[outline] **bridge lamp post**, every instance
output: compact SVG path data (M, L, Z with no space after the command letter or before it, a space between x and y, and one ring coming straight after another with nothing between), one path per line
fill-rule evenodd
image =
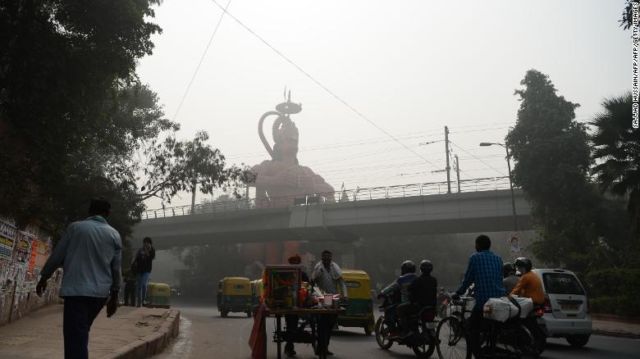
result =
M510 160L511 155L508 148L505 144L501 143L487 142L482 142L478 145L484 147L496 145L505 148L506 152L506 157L508 168L508 175L511 195L512 209L513 218L514 222L514 231L517 232L518 230L517 216L516 212L515 199L512 180L512 174Z

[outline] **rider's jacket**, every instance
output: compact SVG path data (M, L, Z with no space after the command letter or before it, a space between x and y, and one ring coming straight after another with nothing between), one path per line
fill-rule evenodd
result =
M381 294L388 296L392 295L396 293L400 293L400 304L410 303L409 290L409 286L417 277L415 273L407 273L397 278L396 281L391 284L382 290Z
M428 306L436 306L437 292L437 279L430 275L422 274L413 281L408 288L411 302L417 304L421 307Z
M518 296L531 298L534 304L540 305L544 304L544 293L542 283L539 277L533 272L529 271L521 276L520 280L516 285L510 293Z

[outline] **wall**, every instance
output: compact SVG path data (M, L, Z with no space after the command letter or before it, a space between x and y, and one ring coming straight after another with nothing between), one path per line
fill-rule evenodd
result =
M36 309L58 301L57 295L61 279L61 272L57 271L49 282L46 292L39 298L35 293L35 289L40 272L51 252L51 241L48 235L36 227L28 227L23 231L17 229L11 220L0 218L0 326L18 319Z

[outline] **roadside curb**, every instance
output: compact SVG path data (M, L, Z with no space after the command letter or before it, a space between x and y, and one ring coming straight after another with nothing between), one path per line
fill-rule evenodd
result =
M127 359L146 358L159 353L168 345L170 341L178 335L179 330L180 312L177 310L170 310L164 322L161 326L158 331L116 350L110 355L103 357L105 359Z
M607 336L614 337L627 338L636 339L640 339L640 334L631 333L627 332L617 332L598 329L593 329L592 332L593 334Z

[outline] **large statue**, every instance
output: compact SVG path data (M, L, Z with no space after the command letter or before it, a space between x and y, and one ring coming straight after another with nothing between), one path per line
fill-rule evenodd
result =
M269 111L260 118L258 131L260 138L271 158L253 167L253 171L256 176L255 182L257 207L289 207L309 194L314 200L334 202L334 189L320 176L315 173L308 167L300 165L297 158L299 138L299 131L289 115L300 113L302 105L291 102L290 91L286 101L276 106L276 111ZM264 263L271 264L284 263L285 259L294 254L299 253L299 242L285 242L284 244L276 243L257 244L245 246L245 254L254 259L264 260ZM272 126L273 147L270 146L263 132L263 126L265 119L270 116L277 116Z
M276 106L276 111L269 111L260 118L258 131L260 138L272 159L264 161L252 168L256 178L255 184L256 190L256 205L260 207L282 207L294 204L294 199L314 194L322 200L334 201L333 193L334 189L320 176L316 174L308 167L299 165L297 157L299 138L299 133L295 123L291 120L290 115L301 112L301 105L290 102L290 92L287 101ZM273 122L272 131L274 144L272 149L264 135L263 128L264 119L274 114L278 118Z

